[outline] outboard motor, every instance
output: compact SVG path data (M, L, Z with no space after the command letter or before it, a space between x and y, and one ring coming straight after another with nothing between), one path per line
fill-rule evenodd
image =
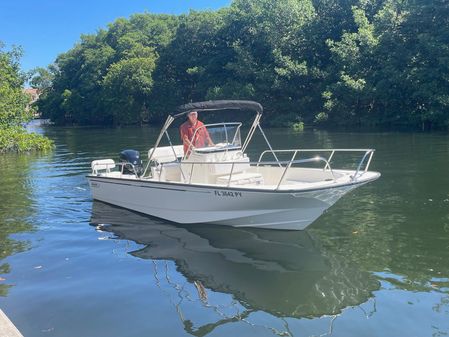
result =
M141 160L139 151L134 150L130 149L126 149L128 150L123 150L120 154L120 161L123 165L123 174L137 174L137 176L141 176L143 172L143 165L142 160Z

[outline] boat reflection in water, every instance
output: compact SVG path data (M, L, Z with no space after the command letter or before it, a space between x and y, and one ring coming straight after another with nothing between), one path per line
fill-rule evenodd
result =
M361 305L373 298L372 292L379 289L379 283L370 273L360 271L346 263L343 258L325 249L306 231L278 231L258 229L245 229L226 226L194 225L183 227L110 205L94 201L91 223L106 231L113 233L117 239L131 240L146 247L129 253L134 256L145 259L173 261L177 268L172 273L181 273L198 293L183 296L184 287L180 287L177 296L198 297L202 305L216 310L221 305L215 306L208 299L215 292L231 295L234 303L238 302L239 312L232 315L222 314L218 321L202 325L195 324L181 317L185 330L193 335L204 336L218 326L228 323L246 319L251 313L262 311L279 318L310 318L326 316L337 316L344 308ZM155 280L168 279L167 275L155 275ZM156 273L168 273L167 269L162 272L155 268Z

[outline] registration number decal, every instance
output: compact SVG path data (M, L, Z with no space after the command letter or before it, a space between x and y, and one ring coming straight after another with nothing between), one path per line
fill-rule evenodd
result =
M214 192L215 196L226 197L242 197L242 193L241 192L233 191L223 191L215 190Z

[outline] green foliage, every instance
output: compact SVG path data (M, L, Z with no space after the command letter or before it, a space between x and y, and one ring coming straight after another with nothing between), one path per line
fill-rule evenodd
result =
M20 73L20 69L19 60L22 54L21 49L14 47L11 51L7 52L2 50L3 46L0 41L0 127L14 127L30 120L32 116L32 111L26 107L31 99L23 92L22 87L24 79L24 75Z
M35 151L47 151L53 149L53 142L47 138L41 135L34 133L29 133L22 127L17 126L17 127L0 128L0 153L11 152L19 152L19 153Z
M328 119L328 114L325 112L319 112L319 113L315 115L314 123L317 124L326 123Z
M31 87L34 88L38 89L41 93L50 90L51 88L54 77L55 72L56 74L56 69L54 69L54 66L50 66L47 68L38 67L32 70L30 82Z
M178 18L178 26L173 39L160 54L154 73L154 88L151 98L151 120L160 121L165 119L168 112L180 104L191 101L204 100L210 91L221 91L222 84L229 75L224 68L229 56L230 51L225 40L220 33L225 25L223 12L192 12L188 15L183 15Z
M305 131L304 130L304 128L305 126L303 122L296 122L298 123L293 123L292 127L294 131L299 132Z
M332 93L333 101L326 110L329 115L329 121L341 124L354 123L358 124L403 125L426 128L446 128L449 124L449 112L446 99L449 89L448 67L449 51L447 44L449 36L449 3L438 0L426 1L411 1L388 0L378 2L378 9L368 18L367 12L362 6L353 8L354 21L357 27L353 32L344 33L339 41L327 41L340 77L330 83L326 89Z
M309 99L304 97L313 82L308 60L304 56L304 51L306 47L305 27L312 22L315 16L315 11L310 1L285 0L281 1L253 0L250 1L234 1L226 18L225 36L229 39L232 53L225 67L229 72L227 82L249 85L254 88L252 97L243 97L260 101L265 107L267 123L281 126L289 123L286 119L299 114L299 106L302 112L308 110ZM240 86L235 86L238 91Z
M121 18L109 25L108 30L101 30L95 35L83 35L80 42L72 49L58 57L52 67L55 71L50 72L54 75L52 86L41 98L38 105L44 116L49 118L57 124L136 124L149 120L149 97L153 83L153 73L159 54L172 41L178 22L178 17L165 15L139 14L132 16L129 20Z
M20 72L19 60L23 52L18 48L14 48L10 51L2 51L3 46L0 41L0 153L13 151L18 152L22 152L48 150L53 146L51 141L40 135L26 132L23 124L32 119L33 108L29 106L30 98L23 90L22 85L25 79L25 75Z
M114 124L127 124L138 123L148 119L148 111L146 107L147 98L151 92L153 84L153 80L151 75L155 66L154 57L134 57L129 59L123 59L109 67L107 73L103 79L103 84L108 107L113 117Z
M84 35L75 47L58 57L47 73L41 70L31 83L45 88L38 105L44 115L61 124L138 124L144 122L161 122L174 107L185 102L209 99L255 99L265 106L267 124L288 125L300 121L308 124L406 126L413 128L447 128L449 124L449 3L444 0L278 0L234 0L230 7L217 11L192 12L180 16L137 14L128 19L119 19L94 35Z

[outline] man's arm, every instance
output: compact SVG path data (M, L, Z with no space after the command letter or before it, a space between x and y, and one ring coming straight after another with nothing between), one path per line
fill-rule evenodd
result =
M215 145L211 138L209 133L206 127L204 127L205 134L206 138L206 141L208 146L213 146Z
M194 147L191 141L189 140L187 126L186 128L184 124L180 126L180 133L181 139L184 145L184 149L193 149Z

